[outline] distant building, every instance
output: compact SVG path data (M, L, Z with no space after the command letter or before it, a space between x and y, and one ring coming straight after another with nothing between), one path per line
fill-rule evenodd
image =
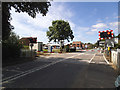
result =
M82 45L81 41L73 41L72 46L72 47L76 47L76 49L82 49L84 47L81 47L85 45Z
M47 46L49 46L49 45L53 47L53 49L59 49L61 47L59 46L61 45L57 44L48 43Z
M36 42L38 43L34 43L32 49L33 50L39 51L43 51L43 42ZM31 51L31 46L29 44L29 48Z
M30 41L29 40L27 37L23 37L25 38L21 38L20 41L23 45L28 46L29 46Z
M93 45L90 43L85 43L85 49L89 49L93 48ZM86 48L86 46L87 46L87 47Z
M37 38L35 37L24 37L20 39L20 41L23 45L28 46L29 46L30 42L30 40L28 39L33 38Z

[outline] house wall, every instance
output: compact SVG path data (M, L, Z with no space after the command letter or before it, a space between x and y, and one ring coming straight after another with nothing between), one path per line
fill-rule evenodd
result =
M77 47L81 48L81 41L75 41L72 43L72 47Z

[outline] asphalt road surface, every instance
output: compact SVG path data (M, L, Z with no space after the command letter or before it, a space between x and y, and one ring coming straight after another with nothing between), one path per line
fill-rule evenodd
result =
M83 51L72 53L56 54L52 54L49 56L43 56L34 61L21 64L15 66L11 66L4 68L3 67L2 80L2 88L115 88L114 83L116 79L116 74L114 70L105 59L103 54L100 53L96 50L91 50L87 51Z

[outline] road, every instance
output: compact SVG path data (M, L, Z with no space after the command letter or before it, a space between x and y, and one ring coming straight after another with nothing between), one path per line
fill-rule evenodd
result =
M37 60L14 66L10 66L5 68L3 68L3 75L2 73L3 82L1 83L3 88L115 88L114 83L116 79L116 74L114 70L105 59L103 55L96 50L92 50L88 51L84 51L72 53L54 54L49 55L51 56L44 56L37 58Z

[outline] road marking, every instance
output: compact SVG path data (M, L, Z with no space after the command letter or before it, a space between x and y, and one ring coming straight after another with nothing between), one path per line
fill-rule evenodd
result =
M10 70L6 69L5 71L17 72L21 72L20 73L24 71L12 70Z
M0 84L1 85L5 83L7 83L14 80L29 74L35 72L35 71L39 71L40 70L48 67L55 64L70 58L72 58L82 54L83 53L79 54L76 54L78 55L72 56L64 59L58 60L60 61L53 62L49 64L41 66L42 67L37 67L30 70L28 70L24 72L11 76L4 79L2 81Z
M90 63L94 63L96 62L92 62Z
M106 62L97 62L100 64L106 64Z
M106 61L107 64L109 64L109 63L105 57L103 53L102 53L105 61Z
M89 62L90 64L91 62L95 56L97 54L94 54L94 55Z

